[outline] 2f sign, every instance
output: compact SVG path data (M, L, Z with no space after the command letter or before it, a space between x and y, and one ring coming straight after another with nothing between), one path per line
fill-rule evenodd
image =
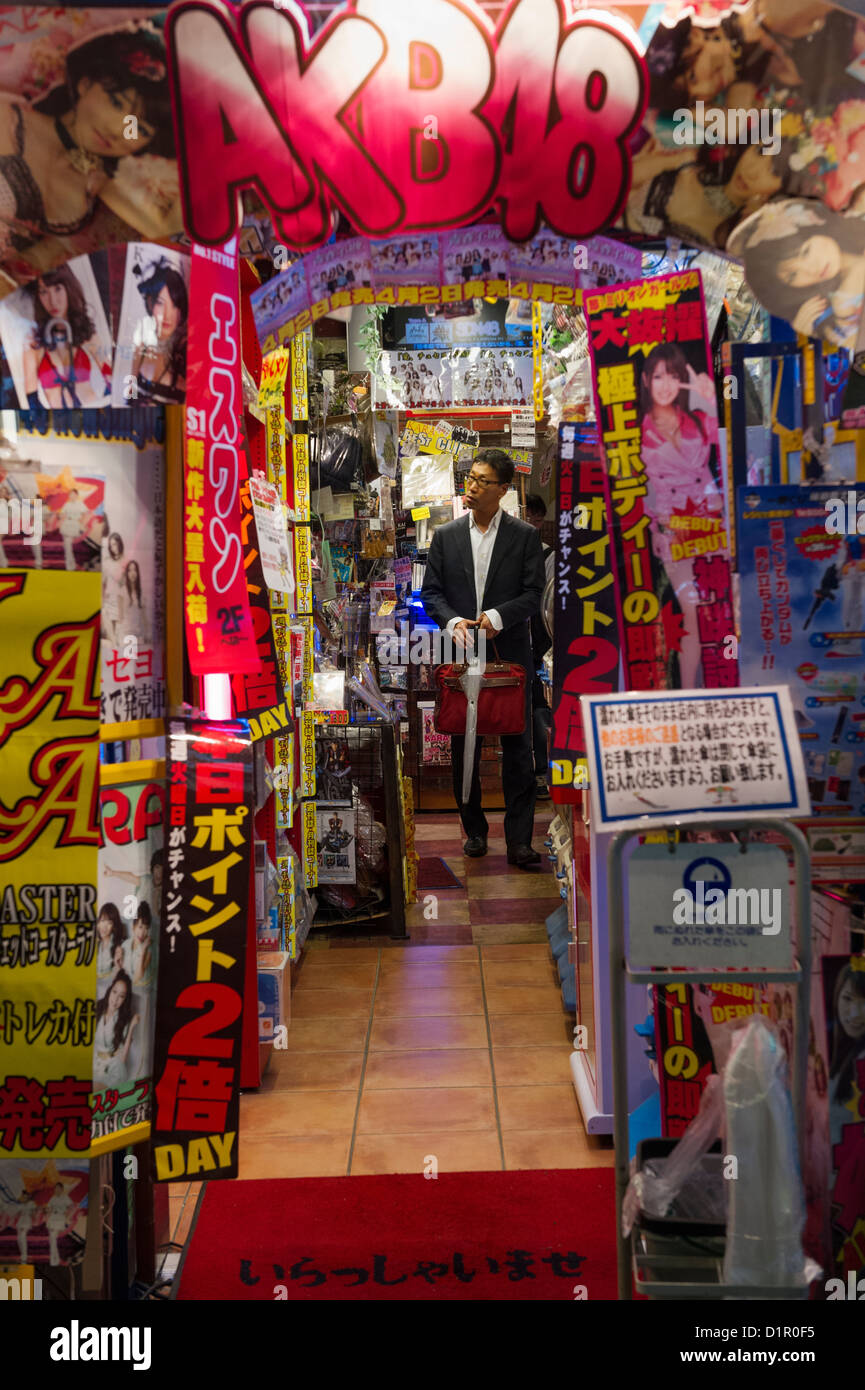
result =
M496 204L509 239L529 240L543 220L560 235L584 238L615 222L630 182L629 137L643 116L647 78L634 33L621 21L591 13L564 19L561 0L513 0L495 28L474 0L359 0L338 10L316 35L299 0L253 0L236 15L201 0L184 0L168 12L167 39L173 67L184 218L191 239L203 245L220 245L237 231L238 189L253 185L268 204L278 239L295 250L311 249L329 239L334 217L342 211L361 234L374 237L462 226Z

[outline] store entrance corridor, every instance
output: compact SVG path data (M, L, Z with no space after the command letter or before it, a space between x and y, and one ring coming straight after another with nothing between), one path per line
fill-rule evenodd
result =
M418 817L416 839L418 855L442 857L460 881L460 887L418 893L418 903L408 909L410 941L312 934L293 987L286 1049L274 1051L259 1091L241 1097L240 1179L422 1172L431 1155L442 1172L593 1167L614 1164L611 1142L585 1134L571 1079L572 1016L566 1013L543 922L559 902L558 885L545 865L535 873L507 866L501 814L490 815L489 855L476 861L462 857L459 821L451 814ZM173 1239L182 1240L192 1214L196 1187L171 1188ZM539 818L536 842L542 839L545 824Z

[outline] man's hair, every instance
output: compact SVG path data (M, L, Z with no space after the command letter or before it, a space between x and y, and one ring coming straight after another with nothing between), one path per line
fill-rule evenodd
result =
M479 449L474 455L473 462L486 464L495 470L499 485L510 485L513 480L515 469L513 461L502 449L492 447Z
M546 519L547 506L542 497L538 494L528 494L525 503L526 513L540 516Z

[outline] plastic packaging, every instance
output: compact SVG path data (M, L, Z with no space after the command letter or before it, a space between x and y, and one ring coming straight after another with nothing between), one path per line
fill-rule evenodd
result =
M680 1192L685 1188L722 1130L724 1113L723 1089L720 1076L710 1076L703 1092L699 1110L676 1146L671 1156L662 1163L658 1161L632 1176L625 1194L622 1211L623 1236L629 1235L641 1210L650 1216L661 1217L666 1216ZM713 1220L716 1204L711 1200L702 1214L704 1219ZM687 1201L693 1206L694 1196L691 1190Z
M778 1035L761 1015L755 1015L735 1039L724 1074L723 1088L726 1108L728 1152L737 1159L736 1181L730 1181L724 1283L742 1285L807 1286L821 1271L804 1255L801 1240L806 1215L792 1104L786 1077L786 1058Z

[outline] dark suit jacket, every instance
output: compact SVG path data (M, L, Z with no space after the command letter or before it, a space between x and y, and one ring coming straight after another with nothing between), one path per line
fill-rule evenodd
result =
M489 564L482 609L497 609L504 627L494 639L501 660L518 661L531 675L533 665L529 620L539 611L545 580L544 561L540 536L535 528L503 511ZM469 529L470 519L468 514L435 530L428 557L421 598L425 611L443 629L453 617L475 618L477 612L473 556ZM488 638L487 661L496 658Z

